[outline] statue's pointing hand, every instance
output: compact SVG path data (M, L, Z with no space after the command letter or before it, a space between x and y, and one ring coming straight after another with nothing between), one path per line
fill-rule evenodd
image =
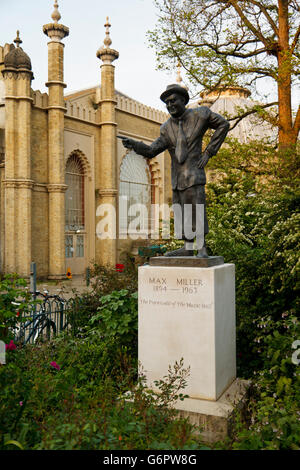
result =
M133 149L133 144L134 140L132 139L120 136L116 136L121 139L122 139L122 142L124 146L125 147L131 150Z
M203 168L205 167L208 162L209 158L209 155L205 153L204 153L200 159L198 164L198 168L202 169Z

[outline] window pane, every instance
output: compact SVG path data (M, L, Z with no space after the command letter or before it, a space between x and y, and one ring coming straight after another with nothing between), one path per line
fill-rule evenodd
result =
M127 201L127 206L125 204L120 207L120 216L119 220L120 224L120 230L128 229L128 224L138 217L139 217L139 223L136 229L139 230L147 230L150 228L151 210L151 177L148 165L144 158L130 151L123 159L120 170L120 177L119 196L125 196ZM136 215L132 216L128 216L128 212L123 214L125 210L129 211L129 208L135 204L141 204L145 206L143 211L138 211Z
M76 257L84 257L84 239L83 235L77 235L76 240Z
M72 258L73 256L74 249L73 246L73 235L67 235L65 238L65 254L66 258Z
M65 227L67 231L75 231L84 229L84 171L80 159L76 155L72 155L68 160L66 168L66 183L68 186L65 197L66 205L66 220Z

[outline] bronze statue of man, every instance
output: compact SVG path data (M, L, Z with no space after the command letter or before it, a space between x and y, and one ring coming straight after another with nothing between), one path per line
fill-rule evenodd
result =
M173 195L173 204L180 204L182 211L182 220L185 221L184 212L185 205L192 207L192 226L194 233L196 229L196 205L204 205L204 241L202 246L198 248L197 257L202 258L208 257L206 247L205 236L208 232L208 225L206 213L205 194L206 175L204 169L209 159L216 154L223 142L229 130L229 122L205 106L190 109L185 107L189 101L189 95L186 89L177 84L172 84L161 94L160 99L164 102L171 117L160 127L160 136L150 146L128 138L122 138L123 144L126 148L132 149L138 154L150 159L167 149L171 157L171 176ZM186 241L183 248L166 253L165 256L193 256L192 243L195 237L189 238L182 229L182 238ZM210 128L215 130L206 149L202 153L202 142L204 134Z

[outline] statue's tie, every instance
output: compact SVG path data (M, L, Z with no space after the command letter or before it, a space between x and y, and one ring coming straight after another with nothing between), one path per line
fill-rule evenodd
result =
M183 164L186 159L188 155L188 147L186 137L183 130L182 120L179 120L179 126L177 140L176 146L175 153L177 159L180 164Z

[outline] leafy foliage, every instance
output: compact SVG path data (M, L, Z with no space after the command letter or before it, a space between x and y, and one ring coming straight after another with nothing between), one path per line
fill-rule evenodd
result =
M22 313L28 311L30 299L30 293L25 289L27 285L26 280L21 278L16 274L6 274L0 282L0 340L7 341L14 337L13 332L17 319L21 321Z
M221 254L227 262L233 262L236 266L236 303L238 327L238 342L240 354L244 356L243 367L248 367L256 363L256 350L253 346L254 333L252 325L254 320L269 313L275 320L285 311L298 306L297 293L299 286L299 261L298 256L300 245L299 229L300 219L296 208L299 207L299 191L295 191L285 187L276 195L264 192L258 192L250 177L239 175L228 175L222 184L218 183L210 185L208 189L210 230L208 237L208 244L212 254Z
M275 322L271 316L264 317L257 322L257 326L260 331L255 340L259 344L264 366L263 369L255 372L253 389L249 407L251 418L249 429L242 429L236 434L232 445L233 449L256 450L260 449L275 450L299 450L300 434L300 376L299 365L292 363L292 345L296 338L300 338L300 323L293 310L284 313L280 319Z
M184 390L189 371L183 367L183 361L170 367L167 376L157 380L155 392L147 389L141 369L138 375L137 352L137 278L135 269L124 275L96 265L93 279L94 287L91 293L75 297L76 327L48 342L7 350L7 364L0 367L0 449L203 449L201 441L193 435L193 426L179 417L172 407L175 400L185 399ZM236 293L238 376L251 379L252 387L249 405L249 420L247 424L237 419L232 437L217 447L228 449L298 449L300 437L299 365L292 361L295 341L300 340L299 319L296 314L299 308L299 202L300 194L294 178L294 167L287 165L283 171L257 172L258 160L272 153L256 144L252 149L243 146L244 155L240 155L241 148L235 143L210 161L210 171L216 173L207 187L208 213L210 232L207 238L210 253L224 256L226 262L233 262L236 267ZM2 288L3 297L0 304L10 309L11 301L21 294L13 280ZM16 314L15 310L8 313L8 323ZM265 169L275 161L264 162ZM242 165L246 153L247 165ZM170 243L178 244L177 240L171 239Z
M169 374L158 383L162 393L151 392L147 387L142 376L137 380L136 358L130 356L125 346L119 346L119 338L103 337L102 331L93 328L78 338L63 334L50 342L37 346L31 345L10 353L7 366L0 367L0 382L2 393L0 399L0 448L5 449L21 448L26 449L70 450L133 449L194 449L202 447L201 440L192 436L193 426L184 419L180 419L171 404L180 395L178 391L183 385L189 370L184 370L182 362L169 369ZM60 365L59 369L52 366L53 360Z
M72 330L74 334L80 333L81 329L86 327L91 318L95 315L98 309L102 304L102 297L110 294L114 291L121 291L125 290L129 293L133 293L137 291L137 268L129 260L125 265L124 272L120 273L116 272L116 270L107 266L94 265L90 273L92 290L83 294L75 294L70 304L70 308L68 312L68 317L69 321L72 326Z
M137 344L137 334L138 312L137 292L132 294L131 294L125 289L118 291L114 291L110 294L103 296L100 300L101 305L98 309L98 313L91 318L90 323L92 325L98 324L98 328L103 334L103 338L113 339L117 337L121 340L119 344L130 345L130 349L133 351Z
M267 77L270 83L275 83L278 89L278 117L266 110L277 102L269 102L259 107L254 107L253 111L279 128L279 143L288 145L296 143L300 127L300 107L294 122L292 118L291 99L291 90L299 75L300 56L299 45L299 27L300 11L297 2L278 0L155 0L158 13L158 21L155 29L148 33L150 45L155 48L159 68L172 70L179 60L186 72L188 80L195 88L195 94L199 92L199 86L210 91L221 90L229 86L238 85L249 87L256 92L258 82ZM248 115L251 111L248 107L239 111L231 119Z

